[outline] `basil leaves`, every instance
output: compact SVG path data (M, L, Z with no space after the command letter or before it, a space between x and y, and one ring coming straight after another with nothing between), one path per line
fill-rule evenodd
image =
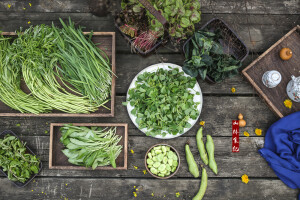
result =
M39 168L40 160L34 155L27 152L26 143L22 143L17 137L7 134L4 139L0 139L0 165L3 171L7 173L9 180L24 183L34 174L36 174L39 172Z

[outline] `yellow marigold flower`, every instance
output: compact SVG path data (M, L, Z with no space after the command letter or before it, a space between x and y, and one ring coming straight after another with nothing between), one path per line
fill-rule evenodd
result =
M30 8L32 5L30 2L29 4Z
M200 124L202 126L206 125L205 124L205 121L200 121L199 125Z
M257 128L255 129L255 133L257 136L261 136L262 134L262 130Z
M285 107L289 108L290 110L292 106L292 101L290 99L286 99L284 102Z
M137 193L135 192L133 192L134 197L137 197Z
M134 152L131 148L131 153L134 154Z
M176 194L176 197L179 197L180 195L180 193L178 191Z
M11 4L7 4L7 7L10 8L11 8Z
M244 131L244 136L249 137L250 136L248 132L246 131Z
M138 169L138 167L136 166L133 167L136 169Z
M31 24L31 21L26 22L29 24Z
M145 170L142 171L144 172L142 173L147 174L147 171Z
M154 196L154 193L152 191L151 196Z
M243 174L241 178L243 183L247 184L249 181L249 179L247 175L245 173L244 176Z
M231 89L232 94L233 93L237 92L236 91L236 90L233 86Z

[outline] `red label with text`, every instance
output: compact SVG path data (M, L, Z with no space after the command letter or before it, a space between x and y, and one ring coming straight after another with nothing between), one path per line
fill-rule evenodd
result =
M237 120L232 120L232 152L239 152L239 121Z

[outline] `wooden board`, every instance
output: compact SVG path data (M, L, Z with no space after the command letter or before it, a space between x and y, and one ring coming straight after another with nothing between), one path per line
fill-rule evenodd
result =
M64 148L63 144L60 141L61 135L60 128L66 123L51 123L50 128L50 133L49 156L49 169L53 169L76 170L92 170L89 168L74 165L68 162L68 158L64 155L62 151ZM109 166L98 167L94 170L127 170L127 154L128 132L128 125L119 123L118 124L110 123L71 123L75 126L84 126L91 127L89 126L106 127L117 127L116 134L123 137L118 144L123 146L122 150L120 154L116 160L116 168Z
M290 80L292 75L296 76L296 77L300 76L300 65L299 67L300 59L300 25L294 28L283 37L242 71L245 76L257 91L270 107L279 117L283 117L287 115L300 110L300 103L293 102L293 105L291 109L285 107L283 103L285 99L289 99L286 90L287 85ZM269 88L264 85L262 81L262 77L265 72L271 70L277 70L282 75L282 79L279 85L274 88ZM287 61L283 61L279 56L279 52L283 47L288 47L293 51L293 55L291 59Z
M50 113L42 113L37 115L30 113L20 113L19 111L11 109L9 106L0 101L0 116L7 116L30 117L114 117L115 93L115 88L116 76L112 76L111 93L110 100L104 105L111 109L109 110L101 107L95 112L86 114L80 113L76 114L70 113L65 113L61 111L54 110ZM109 58L111 62L112 70L113 73L116 74L115 57L115 32L93 32L92 42L96 43L100 43L96 46L101 49L106 53ZM21 87L24 92L29 93L30 92L25 83L26 82L21 81ZM14 32L2 32L1 35L13 36L17 34ZM84 34L88 34L91 32L84 32Z

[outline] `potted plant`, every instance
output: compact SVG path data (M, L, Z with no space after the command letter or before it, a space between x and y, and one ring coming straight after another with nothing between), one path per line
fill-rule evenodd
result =
M122 0L121 6L122 10L118 15L115 20L117 28L120 30L123 35L131 44L133 50L145 55L151 52L161 44L165 40L171 39L176 41L180 41L193 34L195 29L194 24L199 22L201 18L200 5L199 0L149 0L151 1L143 0Z

